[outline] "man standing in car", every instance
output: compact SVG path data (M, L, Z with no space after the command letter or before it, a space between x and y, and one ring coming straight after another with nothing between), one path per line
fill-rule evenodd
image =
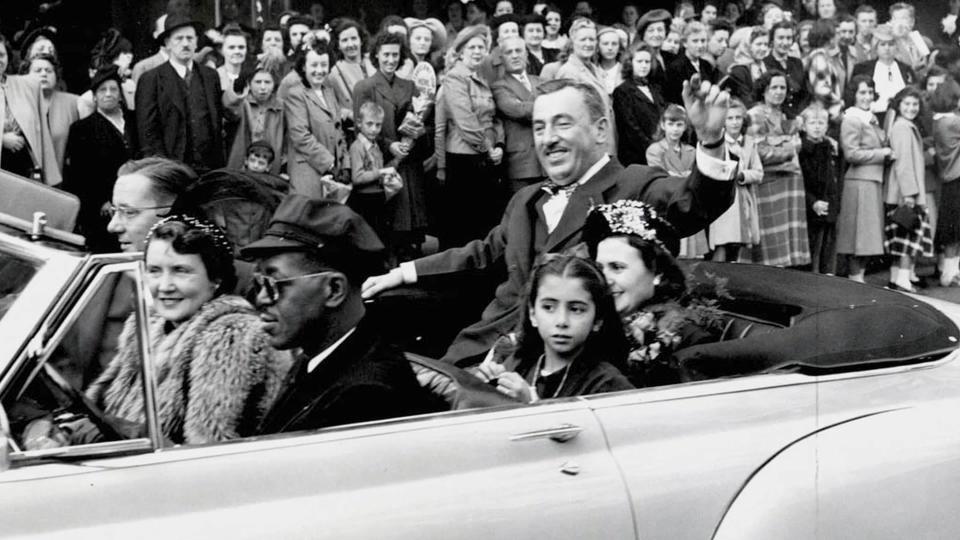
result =
M304 430L424 413L431 409L430 394L420 387L409 363L399 351L384 340L377 325L366 314L359 287L365 277L383 267L384 247L372 228L347 206L332 201L289 195L279 206L264 237L240 250L243 257L257 260L256 303L272 346L282 350L300 348L302 353L288 375L285 388L261 423L259 432L263 434Z
M523 307L521 297L537 255L577 249L586 214L591 206L626 199L639 199L657 208L683 237L697 232L722 214L732 201L736 161L724 161L723 131L729 95L695 75L684 85L683 96L691 122L700 140L694 170L686 180L671 178L663 170L640 166L623 167L606 152L611 129L603 99L593 87L563 79L542 84L533 109L533 131L537 155L550 181L523 187L510 201L501 222L485 238L413 261L364 282L363 293L366 298L400 285L474 271L507 272L507 281L498 286L494 300L485 309L481 320L460 332L443 359L466 366L478 362L500 336L515 330Z

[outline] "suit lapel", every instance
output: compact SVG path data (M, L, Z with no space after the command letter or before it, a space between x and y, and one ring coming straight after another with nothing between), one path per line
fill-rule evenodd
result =
M509 88L513 90L515 94L522 99L526 99L532 96L532 94L516 77L511 74L505 74L504 79ZM529 73L527 76L530 81L532 88L534 83L530 79Z
M582 229L586 215L591 206L604 203L604 192L616 185L618 174L623 167L612 157L609 162L589 180L573 192L557 226L548 236L544 252L551 252L570 237Z

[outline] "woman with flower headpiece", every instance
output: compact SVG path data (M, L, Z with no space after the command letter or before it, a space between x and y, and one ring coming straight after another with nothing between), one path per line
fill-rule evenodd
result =
M236 438L254 433L258 422L276 397L290 364L289 356L271 348L256 313L246 300L229 294L236 282L232 246L222 231L211 223L176 214L159 221L149 233L145 250L146 284L153 299L151 312L147 322L156 380L156 395L161 433L172 443L196 444ZM145 420L141 374L142 367L135 314L130 314L119 339L118 353L100 376L87 390L86 395L109 416L141 425Z
M675 258L680 239L671 224L661 217L653 207L640 201L624 200L614 203L595 206L586 217L583 236L591 257L595 259L603 271L630 346L625 374L636 387L655 386L680 382L684 379L682 368L675 363L672 353L684 347L716 340L722 319L712 300L687 294L686 279Z

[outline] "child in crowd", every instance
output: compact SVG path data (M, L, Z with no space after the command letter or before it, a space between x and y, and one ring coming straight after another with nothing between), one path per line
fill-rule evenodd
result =
M660 139L648 147L646 153L647 165L654 167L660 167L672 176L686 178L692 171L695 158L695 150L693 146L683 142L683 138L689 126L689 122L685 109L678 105L670 104L665 109L661 117L658 135ZM705 232L701 232L682 240L681 245L680 256L690 258L702 257L708 250Z
M553 255L534 268L527 295L528 299L517 351L501 365L492 354L479 366L478 377L490 382L495 380L499 391L524 403L534 403L542 399L557 398L626 390L634 388L617 367L625 363L628 348L626 339L603 273L593 261L576 256Z
M741 246L749 247L758 243L760 238L755 190L754 186L763 180L763 166L758 153L755 138L746 134L748 123L747 110L743 102L735 98L731 98L725 121L726 148L730 155L738 157L740 165L734 195L734 201L730 208L709 226L710 247L714 250L713 260L722 262L738 260Z
M802 111L803 133L799 158L806 195L806 208L808 233L813 273L834 274L836 270L836 222L839 209L840 194L836 176L838 152L834 142L826 136L829 119L829 111L815 102Z
M681 37L680 30L671 29L664 40L661 50L675 55L679 53L681 42Z
M251 172L260 173L269 173L270 169L275 158L275 154L273 148L265 141L254 141L247 147L246 156L244 163L244 169Z
M388 238L387 233L389 232L385 209L387 200L400 189L396 185L399 180L399 175L393 167L385 168L383 155L377 143L385 114L384 110L379 104L367 101L361 104L356 124L360 133L349 149L352 167L352 183L353 187L348 204L370 224L382 239Z

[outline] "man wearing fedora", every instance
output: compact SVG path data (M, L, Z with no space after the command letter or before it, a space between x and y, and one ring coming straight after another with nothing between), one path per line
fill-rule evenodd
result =
M241 257L257 260L255 302L272 346L282 350L299 348L302 352L287 378L285 388L261 423L259 432L263 434L304 430L418 414L434 409L431 395L419 385L410 365L401 352L385 341L378 326L366 313L359 286L366 276L383 268L384 246L370 226L347 206L332 201L289 195L278 207L264 237L241 249Z
M169 57L168 61L143 74L137 85L135 101L140 146L144 156L160 156L178 160L190 165L200 173L224 166L224 150L221 132L222 107L219 77L212 68L196 64L193 60L200 29L200 24L183 15L171 14L164 20L164 30L157 39L163 43Z
M699 141L694 170L685 180L669 176L662 169L636 165L625 168L607 151L611 128L602 96L592 85L561 79L541 84L532 109L533 138L537 156L549 180L527 186L513 195L499 224L481 239L400 265L388 273L368 279L363 288L365 298L405 283L434 282L445 276L469 276L478 270L494 275L507 274L507 280L498 286L493 300L484 311L480 321L462 330L446 353L444 360L467 366L480 360L499 337L515 330L521 318L523 306L522 296L536 258L545 253L579 252L583 223L591 206L626 199L642 200L658 209L672 223L681 237L696 233L723 213L732 201L737 161L728 161L723 147L723 131L729 95L695 75L684 87L684 102Z

